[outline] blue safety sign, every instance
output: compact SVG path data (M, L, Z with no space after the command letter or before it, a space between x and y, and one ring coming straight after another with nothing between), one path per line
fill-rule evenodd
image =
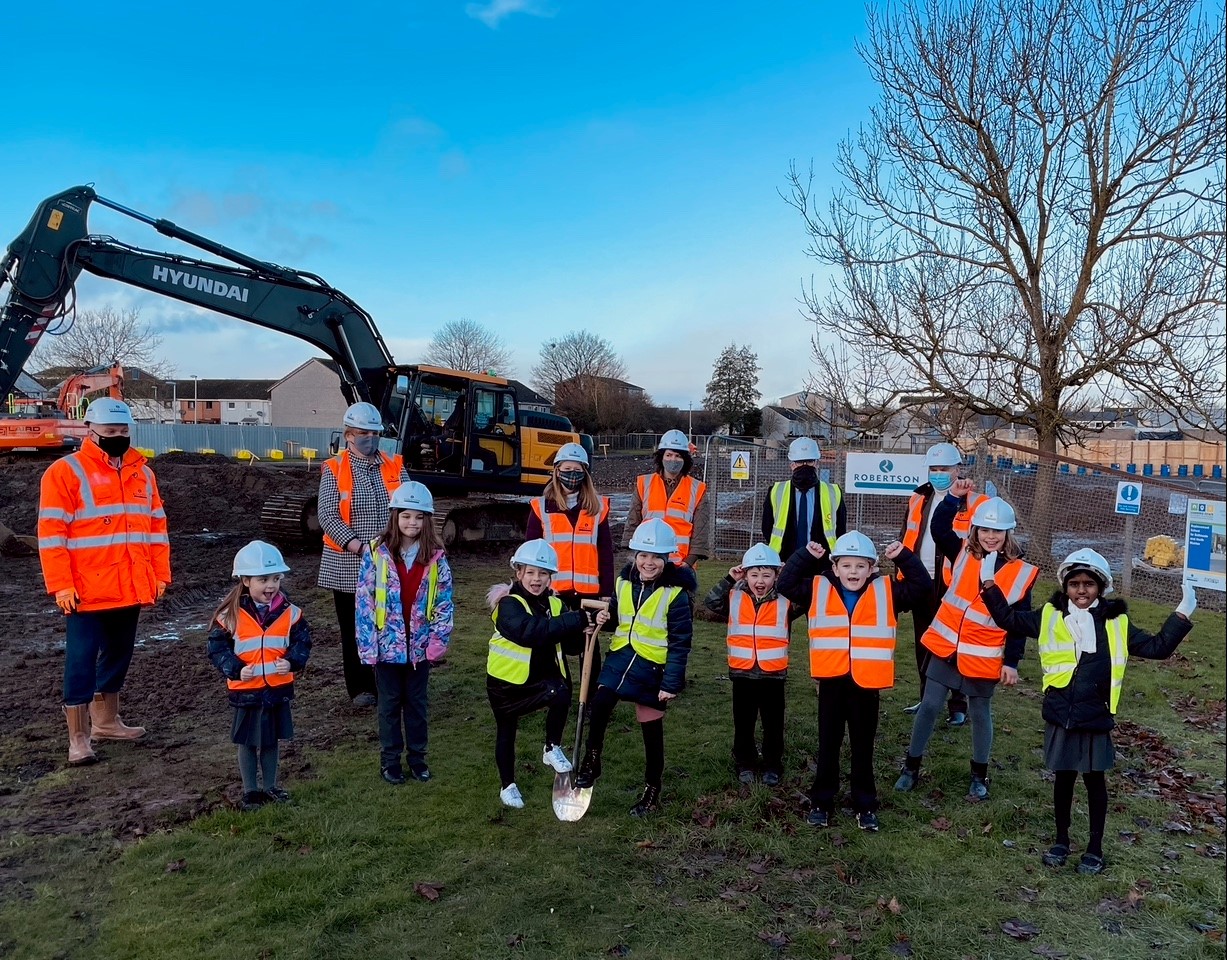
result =
M1140 515L1141 501L1141 485L1131 481L1119 481L1117 487L1115 507L1115 513L1126 515Z

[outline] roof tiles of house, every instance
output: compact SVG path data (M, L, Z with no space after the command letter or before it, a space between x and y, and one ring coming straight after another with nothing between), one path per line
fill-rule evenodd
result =
M196 398L214 400L268 400L271 387L279 381L271 380L210 379L202 378L198 380L175 380L177 396L180 401Z

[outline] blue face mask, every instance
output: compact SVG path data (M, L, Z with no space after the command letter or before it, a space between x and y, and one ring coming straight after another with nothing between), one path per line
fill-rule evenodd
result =
M932 471L928 473L928 481L936 491L944 491L950 488L954 480L954 475L949 473L933 472Z
M364 436L354 436L349 441L355 452L362 456L369 457L374 455L379 449L379 435L366 435Z

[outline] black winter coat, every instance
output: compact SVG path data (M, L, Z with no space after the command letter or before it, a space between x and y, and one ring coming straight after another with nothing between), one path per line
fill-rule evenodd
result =
M239 680L244 663L234 652L234 635L215 621L207 639L207 652L210 661L227 680ZM279 704L294 698L294 684L290 683L250 690L229 690L229 701L232 706L243 707ZM294 674L301 672L308 660L312 644L310 628L304 616L300 616L298 622L291 627L286 657ZM284 611L284 606L271 607L262 619L249 594L244 594L240 600L241 607L266 628ZM282 602L289 603L284 591L279 597Z
M1103 599L1090 611L1095 624L1096 652L1080 656L1070 683L1064 688L1049 687L1043 700L1042 715L1046 721L1069 730L1104 732L1114 729L1115 721L1110 709L1111 661L1105 621L1127 613L1127 604L1121 599ZM1130 656L1159 660L1168 658L1193 627L1189 621L1174 613L1168 616L1158 635L1148 633L1129 622L1126 642ZM1010 609L1000 589L995 584L983 592L983 598L998 627L1033 637L1039 637L1043 611ZM1062 615L1068 612L1068 597L1058 590L1047 604Z
M584 631L587 621L585 614L579 611L564 610L559 616L551 616L549 606L549 591L535 597L517 584L512 587L509 595L502 598L496 608L495 627L505 639L531 650L528 683L559 677L559 669L554 646L561 643L565 653L575 655L582 652ZM518 686L502 680L487 676L488 685ZM528 602L530 610L526 610L523 604L513 597L520 597ZM564 678L570 681L564 657L563 668Z

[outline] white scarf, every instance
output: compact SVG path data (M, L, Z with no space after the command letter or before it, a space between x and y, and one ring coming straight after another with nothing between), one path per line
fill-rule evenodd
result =
M568 511L574 508L579 501L579 494L577 493L566 494L566 506Z
M1075 656L1080 659L1082 654L1095 654L1097 647L1095 624L1090 611L1099 605L1098 597L1087 609L1080 609L1071 603L1068 611L1064 618L1065 623L1075 640Z

